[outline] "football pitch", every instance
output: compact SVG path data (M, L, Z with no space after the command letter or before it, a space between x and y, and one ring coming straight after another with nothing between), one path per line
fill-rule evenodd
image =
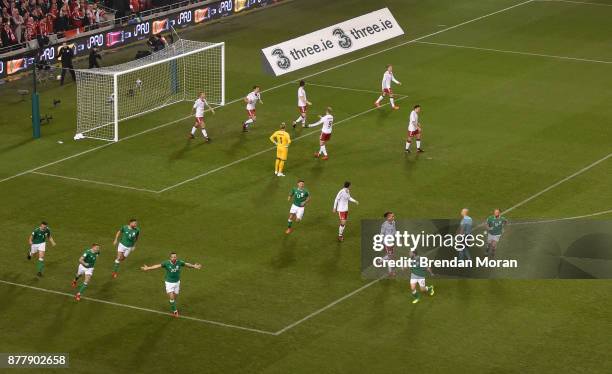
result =
M406 279L361 279L360 219L382 219L384 211L393 211L398 219L456 218L465 206L479 223L498 207L512 220L588 216L592 219L612 219L612 1L427 0L344 1L296 0L262 11L183 31L182 38L226 43L226 105L205 116L211 143L186 139L193 123L190 103L178 104L120 123L120 142L72 141L76 126L76 86L50 82L41 87L41 113L53 115L40 140L31 140L30 103L14 93L29 84L26 80L0 86L0 221L4 232L0 244L0 352L65 352L70 354L70 371L78 373L187 373L411 373L609 373L612 367L612 282L608 280L505 280L429 279L437 292L414 306ZM406 31L401 37L275 79L261 69L260 49L386 6ZM333 107L335 120L328 160L314 159L320 128L288 128L292 139L283 179L274 175L275 148L268 139L281 123L296 120L296 93L299 80L304 78L311 106L308 122L314 123L327 106ZM171 317L161 271L141 272L140 266L163 262L173 250L185 261L202 263L202 270L183 269L178 305L182 318ZM48 221L58 246L47 248L44 278L36 277L35 260L27 261L27 236L42 219ZM115 231L134 216L143 230L135 251L122 263L118 279L112 279ZM95 241L103 247L85 298L77 303L70 285L83 250ZM289 236L285 234L289 206L287 194L300 178L313 196L303 219ZM331 210L335 195L347 179L359 206L352 205L344 243L337 242L338 218ZM399 110L372 106L380 92L380 79L388 63L403 85L394 87ZM410 109L420 103L424 154L403 152ZM264 104L257 107L257 122L249 133L242 133L241 123L246 119L243 98L255 84L261 85ZM142 44L105 55L101 63L108 65L130 60Z

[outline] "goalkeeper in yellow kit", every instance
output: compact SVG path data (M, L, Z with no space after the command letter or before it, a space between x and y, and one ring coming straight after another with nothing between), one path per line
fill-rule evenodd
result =
M289 144L291 143L290 135L285 131L285 123L283 122L280 127L280 129L274 132L270 137L270 141L277 146L277 152L275 166L275 175L280 177L285 176L283 173L284 165L287 159L288 151Z

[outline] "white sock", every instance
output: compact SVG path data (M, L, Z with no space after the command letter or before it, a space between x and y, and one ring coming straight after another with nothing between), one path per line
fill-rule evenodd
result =
M393 108L395 106L394 102L394 98L390 98L390 103Z
M302 124L306 124L306 116L302 116L301 119Z
M421 143L421 141L420 140L416 140L416 145L418 149L420 149Z
M321 153L325 155L327 155L326 148L326 146L324 145L322 145L320 150L320 154Z
M409 150L411 143L412 142L408 141L406 143L405 149L408 150Z
M192 127L191 134L194 135L196 131L196 127L194 127L196 126Z
M208 136L206 131L203 127L202 132L203 136L206 138L208 138Z
M376 103L380 103L383 99L383 96L382 95L380 96L379 97L376 102Z
M244 124L247 125L252 124L254 122L253 119L249 119L245 121Z
M339 228L339 235L342 236L345 228L345 225L340 225Z

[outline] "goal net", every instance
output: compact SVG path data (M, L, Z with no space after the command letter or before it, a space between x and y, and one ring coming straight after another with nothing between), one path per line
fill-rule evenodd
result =
M145 57L129 62L113 66L86 70L76 70L77 84L77 134L74 138L91 138L109 141L118 141L120 137L119 122L180 102L195 100L198 92L205 91L208 102L212 105L224 105L225 95L224 58L224 43L211 43L180 39L162 50Z

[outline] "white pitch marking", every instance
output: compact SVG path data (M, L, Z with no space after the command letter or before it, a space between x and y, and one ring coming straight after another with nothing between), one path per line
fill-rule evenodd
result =
M568 3L575 4L588 5L605 6L612 7L612 4L608 4L593 2L572 1L568 0L535 0L533 1L540 2L555 2Z
M120 188L134 190L146 192L157 193L157 191L148 189L128 186L98 181L79 178L72 177L61 175L54 174L35 171L31 172L31 174L34 174L70 180L102 185Z
M530 221L514 223L511 223L512 226L519 225L535 224L550 223L562 221L572 220L576 220L586 218L603 215L612 213L612 209L609 209L609 210L583 215L571 217L562 218L546 220L538 221Z
M179 318L185 319L218 326L242 330L269 335L276 335L275 333L268 331L253 328L230 324L215 321L180 315ZM147 308L124 304L83 296L81 299L120 307L168 316L168 318L176 318L169 313ZM54 294L66 296L73 298L74 294L27 285L3 280L0 280L0 283L39 291Z
M450 47L455 48L494 52L512 54L530 56L542 57L556 59L575 61L582 62L596 63L607 64L612 64L612 61L590 59L564 56L543 54L539 53L526 52L507 50L495 49L462 45L459 45L443 43L429 42L419 41L418 44L432 45L437 46Z
M310 83L309 81L308 86L314 86L334 89L351 91L369 93L377 94L381 94L382 91L379 90L379 91L363 89L354 88L338 86L329 85L314 83Z

